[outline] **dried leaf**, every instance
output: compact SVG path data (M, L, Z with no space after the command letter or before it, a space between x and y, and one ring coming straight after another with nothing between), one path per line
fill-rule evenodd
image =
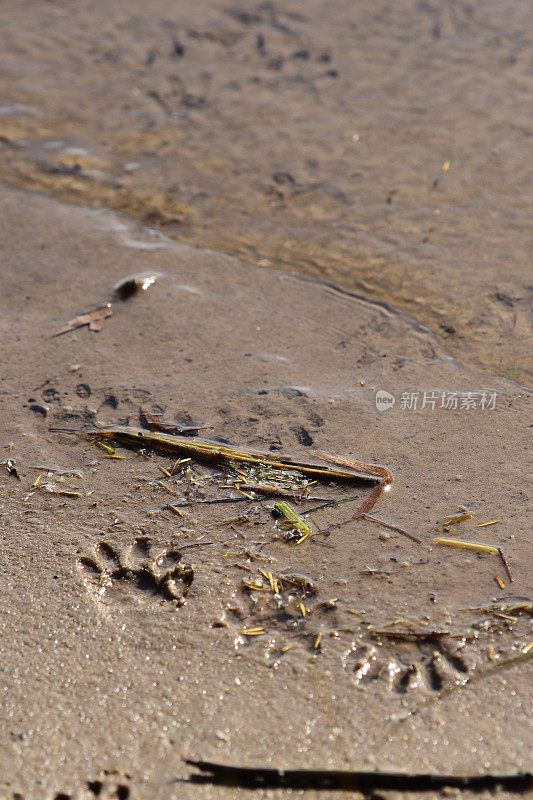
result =
M96 308L86 314L77 317L69 321L66 326L51 336L50 338L54 338L65 333L76 329L88 324L90 330L94 331L98 331L102 329L105 323L106 318L114 314L109 303Z
M142 426L148 430L159 431L166 433L189 436L196 436L200 431L208 428L210 426L188 425L183 425L176 423L168 423L164 422L157 416L140 409L140 421Z

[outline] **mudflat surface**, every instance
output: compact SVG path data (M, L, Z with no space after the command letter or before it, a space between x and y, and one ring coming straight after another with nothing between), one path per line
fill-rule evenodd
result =
M169 0L114 2L14 2L6 0L0 10L0 178L86 205L110 206L162 227L172 237L240 255L247 261L316 275L394 304L431 328L464 363L532 385L527 353L531 345L531 175L529 155L531 136L530 5L512 0L485 3L352 0L233 3L222 0L179 3Z
M521 771L530 765L531 668L523 656L531 635L526 600L532 596L525 485L527 395L511 383L466 370L447 355L434 336L401 314L318 282L247 265L231 257L179 244L112 212L88 210L3 186L1 440L22 481L2 469L2 739L0 748L2 791L6 797L92 797L98 780L109 797L120 786L132 797L248 797L249 791L174 782L190 773L181 758L196 757L248 765L482 774ZM168 503L238 496L226 474L195 462L167 478L176 458L117 447L118 460L77 434L54 432L49 428L86 429L96 423L138 425L138 407L175 419L211 425L210 436L263 450L310 458L315 448L386 466L394 473L392 487L375 508L376 515L420 538L420 544L369 521L354 521L325 535L317 530L348 519L371 490L362 485L336 491L355 500L312 514L314 535L300 545L286 539L270 512L272 498L260 496L232 504L193 503L176 516ZM161 273L149 290L113 306L113 314L99 333L84 328L50 339L69 320L113 298L112 285L130 273ZM461 537L503 548L515 581L510 584L499 556L433 545L438 520L466 505L476 516L456 525ZM478 408L432 409L429 398L470 392ZM426 392L426 408L402 409L402 393ZM378 388L399 398L391 410L376 409ZM335 489L320 484L310 487L313 496L335 496ZM495 397L494 408L479 408L481 391ZM259 569L279 580L277 597ZM495 520L500 523L475 530L472 525ZM317 502L296 503L302 511Z
M223 787L191 782L186 757L246 766L486 775L531 771L532 583L527 489L531 396L530 232L528 6L519 2L347 2L151 2L7 2L0 7L0 569L1 660L0 793L11 800L279 798L302 796L298 791ZM313 534L300 544L271 512L276 496L236 487L262 477L154 451L114 444L115 454L96 445L85 434L98 425L138 427L141 408L170 422L204 425L203 436L269 453L317 460L317 450L388 468L394 480L371 513L394 528L351 516L373 489L371 484L317 482L291 503L301 514L329 499L346 500L306 515ZM99 332L84 327L53 337L70 321L108 302L112 312ZM122 302L114 293L116 283L133 274L155 277L154 285ZM482 543L505 555L438 545L438 537ZM304 798L362 798L362 793L310 790ZM441 521L462 508L473 515L448 527ZM441 796L435 792L400 794L403 800Z

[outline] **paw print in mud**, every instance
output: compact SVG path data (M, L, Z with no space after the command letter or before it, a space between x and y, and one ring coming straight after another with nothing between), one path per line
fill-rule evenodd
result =
M99 798L99 800L130 800L132 797L131 776L127 773L123 773L117 770L103 770L94 778L88 781L75 796L75 800L94 800L94 798ZM66 800L70 800L69 795Z
M409 641L408 637L402 637L402 641L386 641L373 644L359 643L344 656L345 667L351 670L354 683L361 688L382 685L391 691L401 695L417 690L437 692L447 688L454 684L462 684L469 678L474 665L466 653L464 640L457 641L448 637L426 636Z
M127 603L132 601L153 606L167 605L182 606L185 602L185 598L194 578L194 571L192 567L181 563L181 553L172 548L162 549L153 554L149 539L139 536L124 555L113 545L104 541L98 544L92 556L82 556L78 562L85 584L95 599L103 600L107 599L120 603Z

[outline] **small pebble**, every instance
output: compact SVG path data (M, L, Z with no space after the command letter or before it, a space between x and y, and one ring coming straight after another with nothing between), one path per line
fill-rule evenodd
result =
M383 541L387 541L391 539L391 534L390 534L386 532L383 532L379 534L378 538Z

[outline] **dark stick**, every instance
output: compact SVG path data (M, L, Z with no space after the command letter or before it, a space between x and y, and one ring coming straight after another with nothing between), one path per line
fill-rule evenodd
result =
M498 551L506 571L510 581L513 582L513 578L511 573L510 568L505 556L504 557L503 551L499 548L498 547Z
M364 513L361 517L368 520L379 524L385 527L400 533L413 541L417 543L421 543L421 540L405 530L393 525L374 517Z
M439 774L414 774L387 772L344 771L330 770L284 770L280 769L240 767L187 759L186 763L210 775L191 776L190 782L241 787L260 788L329 789L358 790L364 792L379 790L412 791L430 791L448 787L456 787L471 791L504 790L524 793L533 786L533 776L529 773L520 773L504 775L488 774L484 775L462 776Z

